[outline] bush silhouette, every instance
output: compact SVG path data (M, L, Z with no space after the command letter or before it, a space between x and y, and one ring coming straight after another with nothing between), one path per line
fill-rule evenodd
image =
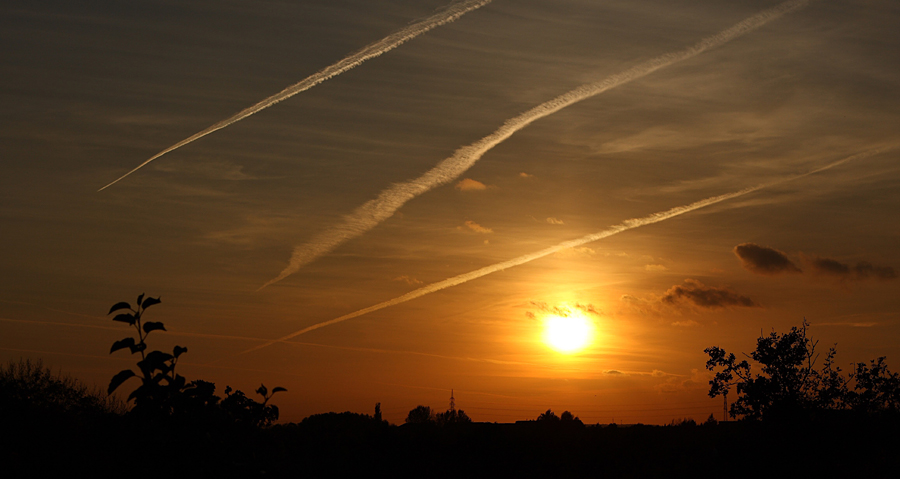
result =
M121 414L125 409L124 405L115 398L104 394L100 391L89 388L74 378L58 373L54 373L40 361L21 360L11 361L4 367L0 368L0 409L8 411L20 411L24 408L45 413L53 413L83 415Z
M267 405L273 394L287 390L281 387L274 387L271 392L263 385L255 391L263 397L262 403L249 398L241 391L234 391L228 386L225 390L225 399L216 396L214 383L201 380L188 381L175 371L180 356L188 351L185 347L175 346L171 354L160 351L147 352L146 338L154 331L166 331L163 323L142 320L147 308L162 303L159 298L146 297L142 294L138 296L134 309L129 302L120 302L113 305L108 314L119 312L112 321L125 323L135 328L137 337L127 337L112 344L110 354L127 348L133 354L139 353L141 358L137 363L139 374L130 369L122 370L111 379L107 392L110 394L131 377L138 377L142 382L128 397L128 401L135 400L131 414L146 417L172 417L184 420L213 420L225 418L233 422L253 426L268 426L279 418L278 406Z

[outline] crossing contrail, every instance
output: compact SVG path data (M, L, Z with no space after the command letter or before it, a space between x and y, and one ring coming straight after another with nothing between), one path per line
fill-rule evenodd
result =
M355 67L372 58L378 57L408 41L437 27L456 20L465 14L489 3L493 0L469 0L451 5L445 10L390 35L374 43L328 67L236 114L211 126L206 129L163 150L120 177L97 191L101 191L113 185L160 157L211 133L226 127L275 104L313 87L329 79Z
M402 303L494 273L539 259L565 249L579 246L615 235L636 228L661 222L690 212L745 195L772 186L806 177L813 174L825 171L850 161L866 158L896 148L892 146L871 150L847 157L810 171L720 195L639 218L629 219L601 231L555 245L542 250L488 266L422 287L390 300L326 321L312 325L290 334L243 351L241 354L252 352L295 337L320 328L338 323Z
M507 121L493 133L469 145L457 149L453 155L443 160L436 166L419 177L405 182L394 184L381 192L378 197L364 204L348 215L336 226L318 234L306 243L295 247L288 265L278 276L264 284L259 290L277 282L296 272L305 265L350 239L357 237L370 230L391 216L406 202L434 188L451 182L471 167L487 152L533 122L557 112L569 106L645 76L660 69L691 58L746 34L790 12L806 6L810 0L791 0L756 14L717 34L704 39L688 48L656 57L622 72L608 77L600 81L586 84L531 109Z

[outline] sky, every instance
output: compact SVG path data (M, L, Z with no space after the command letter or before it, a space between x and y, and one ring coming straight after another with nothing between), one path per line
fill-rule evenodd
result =
M378 401L389 421L399 423L419 403L443 411L453 391L457 405L475 421L510 422L568 409L587 423L664 423L681 418L722 417L722 401L708 397L705 347L750 353L759 334L786 331L806 320L822 354L835 343L840 367L886 355L888 364L900 368L900 131L900 5L890 0L792 2L775 16L724 40L716 35L782 4L771 0L501 0L469 2L455 20L445 18L461 6L446 0L307 0L303 2L4 2L0 29L0 360L32 359L104 389L112 375L134 364L134 356L108 347L132 331L104 315L112 304L145 294L162 299L145 317L167 325L148 339L150 349L189 348L179 363L180 374L251 392L261 383L288 388L274 399L285 422L328 411L372 413ZM102 191L97 191L167 148L390 36L436 17L445 19L384 52L240 121L167 153ZM585 348L565 354L547 345L545 327L555 315L582 318L593 331ZM540 106L585 85L598 90L551 112ZM628 221L738 192L653 223ZM625 224L635 227L569 248L563 243ZM508 123L533 110L541 113L490 141ZM445 288L404 295L479 270ZM689 49L710 37L722 40L700 51ZM527 257L512 267L494 266Z

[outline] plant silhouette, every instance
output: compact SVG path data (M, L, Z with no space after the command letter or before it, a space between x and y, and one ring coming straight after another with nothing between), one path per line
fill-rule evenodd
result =
M130 369L122 370L111 378L107 393L110 394L131 377L138 377L142 382L128 397L127 401L134 400L133 415L152 417L170 416L193 420L225 417L234 422L255 426L267 426L279 418L278 406L267 405L273 394L287 390L281 387L274 387L271 392L263 385L255 391L264 398L261 403L248 397L241 391L226 387L224 400L215 395L215 383L201 380L188 381L175 371L179 358L188 351L186 347L176 345L171 354L156 350L147 352L147 338L153 331L166 331L163 323L142 320L147 308L161 303L160 298L146 297L142 294L138 296L134 309L129 302L117 302L110 309L108 314L119 312L112 321L125 323L135 328L137 337L127 337L112 344L110 354L127 348L133 354L139 353L141 358L137 363L139 374Z

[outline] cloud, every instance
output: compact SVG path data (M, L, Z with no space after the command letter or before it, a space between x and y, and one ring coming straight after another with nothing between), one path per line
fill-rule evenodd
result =
M558 305L550 305L546 302L532 301L531 300L530 305L541 313L554 315L562 317L567 317L572 315L574 311L572 310L578 310L584 313L599 316L603 313L596 309L594 305L589 303L588 304L576 303L571 307L565 303ZM532 311L526 312L526 316L532 319L536 319L536 316Z
M649 265L645 265L645 270L649 272L658 272L667 271L668 269L666 266L658 264L647 264Z
M519 175L522 178L530 178L534 176L534 175L523 172L520 172Z
M546 219L547 223L554 225L563 225L565 222L561 220L554 217L549 217Z
M767 247L760 246L754 243L743 243L734 247L733 252L741 261L744 268L755 273L767 275L775 275L785 273L802 273L801 269L794 264L784 253L778 250Z
M598 316L602 314L601 311L597 310L592 304L585 304L575 303L574 307L586 313L596 315Z
M662 302L674 305L685 301L701 308L714 309L733 307L759 307L760 305L750 298L726 288L720 288L707 286L696 280L686 279L683 285L672 286L661 299Z
M606 373L604 374L613 375L624 375L624 373L620 371L616 370L609 370L604 372Z
M464 225L473 231L483 234L489 234L493 233L493 229L484 227L475 222L470 220L466 220ZM459 229L463 228L460 225Z
M406 275L405 275L394 278L393 281L404 282L410 285L423 284L423 282L415 278L410 277Z
M488 189L484 183L468 178L466 178L456 183L455 188L461 191L476 191Z
M861 280L872 278L886 281L896 279L897 274L893 267L887 266L878 266L865 261L858 262L855 266L843 263L831 258L814 256L810 257L804 256L804 260L815 273L828 276L835 276L842 280Z

